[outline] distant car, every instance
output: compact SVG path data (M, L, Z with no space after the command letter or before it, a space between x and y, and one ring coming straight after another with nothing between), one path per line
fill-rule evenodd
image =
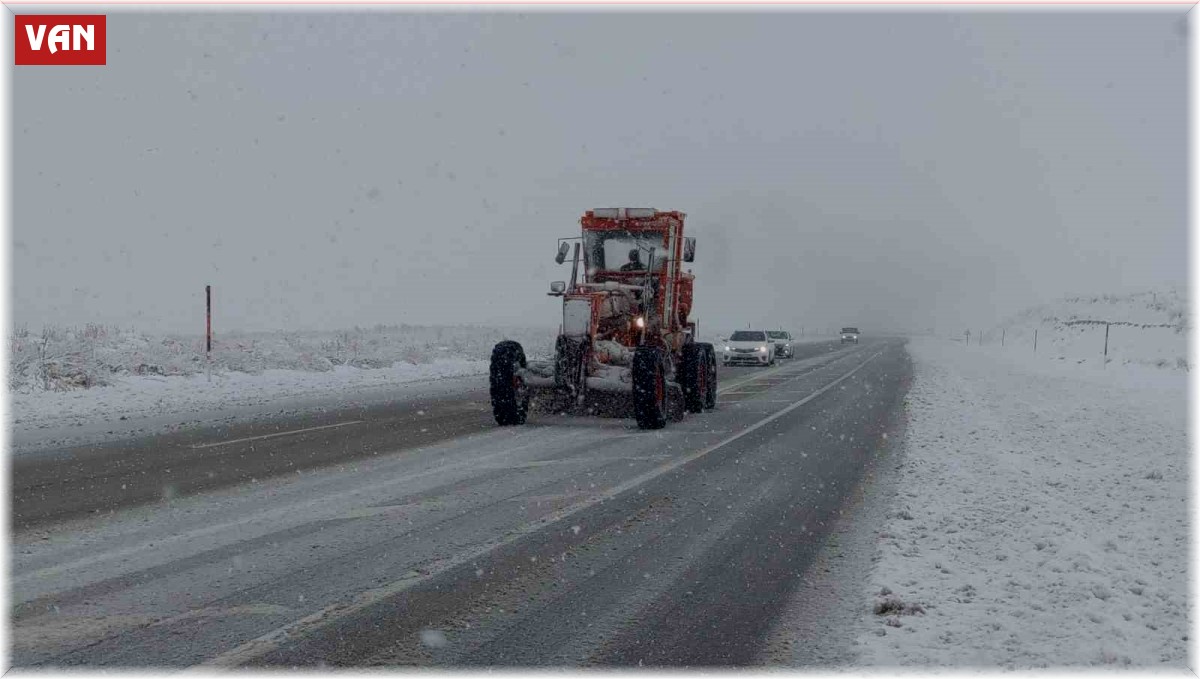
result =
M727 366L738 364L767 365L774 365L776 357L775 342L769 339L765 331L757 330L740 330L735 332L724 342L723 359L723 364Z
M841 331L841 342L844 343L848 342L859 343L859 336L860 334L858 329L853 327L844 327Z
M792 358L794 355L792 344L792 338L789 332L780 330L775 331L767 331L768 338L774 341L775 345L776 355L781 358Z

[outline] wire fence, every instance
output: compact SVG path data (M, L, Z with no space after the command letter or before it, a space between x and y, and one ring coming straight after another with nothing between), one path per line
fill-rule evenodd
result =
M1117 349L1124 351L1135 349L1145 338L1114 331L1139 331L1170 330L1172 335L1184 335L1188 329L1181 323L1142 323L1101 319L1072 319L1068 320L1055 320L1033 328L1031 333L1029 327L1007 328L987 330L964 330L961 336L950 338L967 346L990 346L1016 350L1025 349L1035 354L1040 352L1051 357L1062 359L1067 357L1061 352L1054 352L1066 343L1083 351L1077 356L1081 361L1090 358L1100 359L1103 367L1113 361L1112 350ZM1172 358L1147 356L1131 357L1127 355L1122 362L1142 363L1162 367L1172 367L1191 372L1189 362L1185 355ZM1065 338L1057 330L1077 327L1094 328L1096 333L1085 336L1073 336ZM1182 351L1186 352L1186 337Z

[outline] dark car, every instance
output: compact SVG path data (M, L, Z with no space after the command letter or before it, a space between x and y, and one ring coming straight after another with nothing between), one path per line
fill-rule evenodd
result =
M852 327L844 327L841 331L841 342L844 343L848 342L859 343L859 329Z
M792 343L792 338L789 332L780 330L775 331L767 331L767 335L770 340L774 341L776 349L776 355L781 358L792 358L794 354Z

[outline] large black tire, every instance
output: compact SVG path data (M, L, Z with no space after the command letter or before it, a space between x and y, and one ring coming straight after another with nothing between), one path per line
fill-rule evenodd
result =
M498 425L503 426L521 425L525 423L529 409L530 395L529 390L519 373L519 369L526 367L526 359L522 348L519 343L512 341L502 341L494 347L491 358L490 371L490 393L494 417Z
M632 395L635 417L640 429L662 429L667 423L667 388L662 353L658 348L641 346L635 350L632 369L633 383Z
M693 343L683 346L680 381L684 394L684 405L688 413L701 413L704 407L705 389L708 370L708 353L700 343Z
M704 407L707 411L714 409L716 405L718 384L717 377L717 368L715 347L708 343L702 343L699 345L705 348L707 377L703 401Z

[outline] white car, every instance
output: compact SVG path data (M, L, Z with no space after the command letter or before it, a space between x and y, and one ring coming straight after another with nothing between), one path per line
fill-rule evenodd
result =
M723 344L723 364L727 366L739 364L764 365L774 365L776 357L775 342L769 339L765 331L757 330L740 330L734 332Z
M768 338L774 341L776 354L779 358L794 358L794 353L792 343L792 338L789 332L780 330L775 331L767 331Z

